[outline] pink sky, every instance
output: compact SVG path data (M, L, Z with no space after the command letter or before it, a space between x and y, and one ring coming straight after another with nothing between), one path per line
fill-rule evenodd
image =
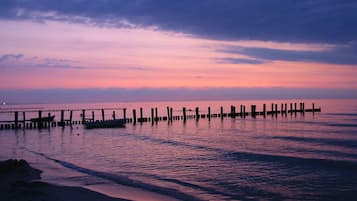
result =
M275 59L263 63L223 62L225 58L246 59L256 59L248 55L221 51L227 47L250 48L266 48L276 50L307 51L317 52L326 51L335 47L330 44L284 43L268 41L228 41L203 39L196 36L171 32L166 32L152 28L107 28L88 25L49 21L42 23L26 21L10 21L0 20L0 54L1 82L0 89L37 89L60 88L111 88L115 87L132 88L147 87L151 88L174 87L199 88L206 87L279 87L302 88L334 88L357 89L357 67L353 65L323 63L315 61L291 61ZM22 57L9 57L5 59L4 55L17 55Z

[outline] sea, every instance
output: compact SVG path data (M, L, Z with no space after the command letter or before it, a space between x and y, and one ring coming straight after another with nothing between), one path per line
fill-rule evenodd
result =
M262 106L265 102L269 111L271 103L278 104L279 110L282 103L296 103L305 102L305 109L312 108L312 104L321 108L321 112L300 114L274 115L240 118L219 118L192 120L160 121L153 124L149 122L133 124L127 124L125 128L84 129L82 125L36 129L0 130L0 160L5 160L10 158L25 159L34 167L42 170L42 180L53 184L71 186L79 186L114 197L132 200L286 200L357 200L357 99L307 99L305 100L238 100L216 101L88 103L64 104L40 104L0 105L0 120L13 120L13 114L3 112L13 110L30 110L87 109L89 115L92 108L116 108L116 118L121 118L123 114L119 108L127 108L127 118L131 117L133 109L143 108L144 116L150 116L151 108L158 108L159 116L166 116L168 106L173 108L174 115L182 115L182 108L186 107L189 114L193 114L196 107L200 107L200 113L206 113L210 106L212 113L219 113L221 105L227 113L232 105L239 107L243 103L250 112L250 105L257 104L257 111L262 110ZM112 110L105 110L105 119L112 119ZM80 112L75 112L72 118L80 120ZM28 112L26 118L36 117L36 113ZM100 111L95 110L95 117L101 119ZM53 112L57 121L60 113ZM64 118L68 118L68 111Z

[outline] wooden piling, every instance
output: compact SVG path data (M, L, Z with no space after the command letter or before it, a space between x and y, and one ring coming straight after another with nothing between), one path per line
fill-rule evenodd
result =
M220 109L220 116L222 120L223 118L223 106L221 106Z
M296 114L297 110L297 103L295 101L294 106L294 111Z
M196 120L199 120L200 116L199 115L199 107L196 107L195 110L195 115L196 113L195 117L196 115Z
M18 113L17 110L14 114L14 116L15 128L19 127L18 126Z
M70 125L72 125L73 121L72 123L73 115L73 111L71 109L70 114L69 122L70 120Z
M183 120L185 123L187 118L186 115L186 108L184 106L182 110L183 110Z
M265 119L266 116L266 104L263 104L263 115Z
M208 107L208 112L207 116L209 121L211 120L211 109L212 108Z
M151 108L151 121L153 124L154 120L154 108Z
M144 108L140 107L140 117L139 122L142 123L143 123L143 109Z
M126 123L126 118L127 120L126 115L126 108L124 108L123 111L123 118L125 121Z
M156 122L159 121L158 114L158 109L159 108L155 107L155 120Z
M105 116L104 109L101 109L102 119L102 121L105 121Z
M85 116L85 110L83 108L82 113L82 123L84 123L86 121Z
M112 114L113 120L117 119L116 118L116 114L114 110Z
M95 120L95 113L96 112L92 111L92 116L91 121L94 122Z
M136 125L136 120L137 122L136 115L136 111L134 108L132 112L133 112L133 124Z
M173 108L171 106L170 111L170 121L173 121Z
M42 123L42 111L40 111L42 110L38 111L38 120L39 118L38 124L38 128L42 128L43 124Z
M61 126L65 126L64 119L64 110L61 110L61 114L60 121Z

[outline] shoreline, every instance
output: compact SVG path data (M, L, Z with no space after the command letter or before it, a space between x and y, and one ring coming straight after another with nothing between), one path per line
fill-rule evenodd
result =
M78 200L95 201L128 201L126 199L110 197L106 195L80 187L74 187L62 186L51 184L41 181L41 171L32 167L24 160L9 159L5 161L0 161L0 201L26 201L35 200L58 201Z

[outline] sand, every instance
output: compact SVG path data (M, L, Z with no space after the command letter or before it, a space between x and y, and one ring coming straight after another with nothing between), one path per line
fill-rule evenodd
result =
M0 161L0 201L73 201L121 201L126 199L113 198L87 189L79 187L69 187L50 184L40 181L41 177L40 178L41 171L31 167L25 160L11 160Z

